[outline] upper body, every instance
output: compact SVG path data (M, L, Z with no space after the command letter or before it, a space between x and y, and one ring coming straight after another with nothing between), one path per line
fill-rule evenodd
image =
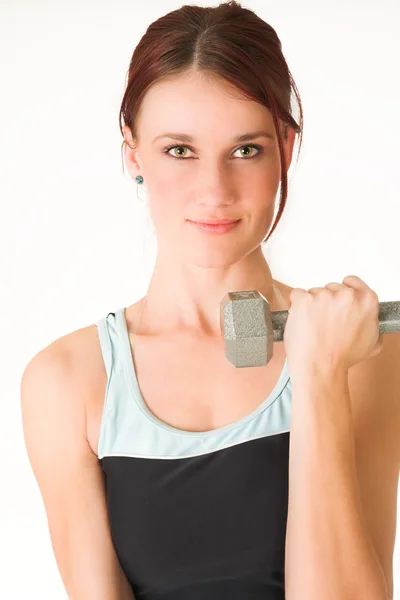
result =
M96 324L71 333L54 342L35 357L28 370L25 385L34 386L37 395L47 386L54 394L30 401L28 393L24 409L24 426L29 454L45 503L54 551L64 583L71 598L91 597L112 600L132 598L135 585L127 563L121 571L121 561L127 560L126 551L133 557L134 548L144 562L147 558L139 525L142 519L144 528L151 522L160 527L157 516L167 523L177 517L174 540L167 528L157 537L154 531L149 539L157 542L151 553L155 560L161 556L170 556L181 531L179 524L179 497L174 498L177 505L170 506L162 485L146 498L143 487L136 506L131 495L129 507L121 499L135 490L135 485L152 485L151 474L138 465L110 462L103 471L106 446L103 442L103 457L99 460L99 438L109 377ZM239 421L257 409L276 387L285 361L284 344L274 343L274 357L267 366L256 369L234 369L226 360L221 346L212 347L198 340L193 352L193 340L174 338L174 355L165 350L171 347L171 340L153 340L133 335L137 328L140 310L137 303L125 309L126 323L130 342L134 342L134 366L147 407L156 418L172 427L189 432L207 432ZM366 519L376 551L391 582L396 510L397 480L389 462L385 461L381 451L383 430L380 424L387 416L382 409L356 419L357 458ZM285 468L288 446L287 436L283 430L279 446L273 445L275 467L281 470L278 481L265 463L265 482L275 494L270 496L271 505L265 509L266 519L271 511L276 525L274 556L283 557L281 545L285 531L287 476ZM240 542L245 543L244 532L250 532L251 515L257 520L259 507L255 497L240 523L236 523ZM249 453L245 459L233 455L231 459L238 462L237 472L232 477L241 484L244 475L239 466L243 465L248 469L248 495L255 493L247 460L254 461L255 455ZM186 469L192 474L192 505L211 494L204 473L204 497L194 481L194 473L189 470L190 458ZM151 521L149 513L137 514L136 508L144 508L150 497L158 498L163 512L156 510ZM291 287L276 282L281 295L278 310L288 309ZM46 435L40 444L35 436L36 419L46 419ZM230 519L237 507L228 490L223 509ZM234 548L230 537L226 569L231 569L239 550ZM190 556L197 565L200 559L188 546L185 551L188 572L194 580L196 574L188 568ZM161 481L163 469L171 469L172 461L160 460L156 477ZM150 588L136 587L136 597L153 598ZM105 477L108 468L111 475L108 505ZM128 488L121 485L129 473L136 475ZM388 444L393 443L393 435L387 423L385 437ZM221 489L232 485L228 468ZM179 470L175 474L176 487L182 493ZM118 518L128 534L125 538L118 526ZM138 581L146 582L146 574L138 571ZM282 581L282 573L275 564L277 581ZM265 490L261 484L257 491L265 501ZM211 573L204 567L204 572L198 574L200 580ZM137 564L151 570L151 565L139 560ZM129 526L136 530L136 538L129 535ZM247 555L248 562L255 564L255 555ZM223 470L230 461L229 456L221 463ZM213 557L217 572L224 570ZM161 541L166 548L156 556ZM352 372L360 378L362 371L355 368ZM269 459L268 451L265 447L259 450ZM192 546L194 552L205 550L201 547ZM117 517L115 510L128 512ZM207 522L202 522L203 532L207 530ZM147 541L147 550L150 554L151 541ZM278 510L273 501L282 503ZM240 562L247 565L245 554ZM47 453L52 443L54 452ZM167 553L168 539L172 546ZM263 524L270 528L270 521Z

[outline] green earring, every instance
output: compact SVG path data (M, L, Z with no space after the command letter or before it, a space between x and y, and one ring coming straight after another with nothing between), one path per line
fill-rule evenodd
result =
M139 175L137 176L136 177L136 181L138 184L142 184L143 182L143 177Z

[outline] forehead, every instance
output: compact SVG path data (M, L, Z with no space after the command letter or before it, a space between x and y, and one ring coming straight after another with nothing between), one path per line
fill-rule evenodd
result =
M230 137L234 134L268 126L273 132L273 120L270 111L264 106L245 97L241 91L234 87L228 82L214 76L210 77L200 73L191 73L167 78L156 83L147 91L142 104L138 126L149 135L156 135L162 131L178 131L195 132L199 136L203 133L218 131L218 135Z

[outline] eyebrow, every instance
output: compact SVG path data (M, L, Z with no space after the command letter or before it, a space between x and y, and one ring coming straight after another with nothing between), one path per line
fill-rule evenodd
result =
M259 130L261 131L248 132L232 139L233 142L244 142L255 138L262 137L266 137L272 140L276 139L271 133L267 131ZM195 138L188 134L182 133L170 133L164 133L154 138L153 143L159 139L166 137L180 140L180 141L192 143Z

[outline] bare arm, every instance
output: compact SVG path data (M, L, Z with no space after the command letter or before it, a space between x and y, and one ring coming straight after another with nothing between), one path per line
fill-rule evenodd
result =
M24 437L29 459L44 502L52 546L61 577L70 600L134 600L132 589L120 565L111 538L106 507L104 483L101 467L86 438L86 414L82 388L74 378L68 356L57 340L34 357L26 367L21 382L21 401Z
M354 437L347 372L323 381L312 375L307 382L293 383L293 400L290 459L290 490L286 545L286 570L285 577L287 600L341 599L388 600L389 596L383 572L364 522L356 471Z

